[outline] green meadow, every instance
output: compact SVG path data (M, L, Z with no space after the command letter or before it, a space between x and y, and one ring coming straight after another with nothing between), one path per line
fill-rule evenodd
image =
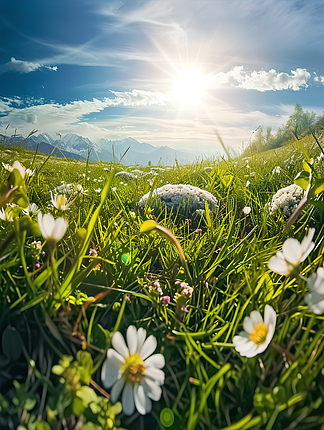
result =
M225 430L324 429L324 341L323 208L324 172L320 141L308 136L285 146L256 154L246 150L242 157L231 154L221 159L198 160L190 165L158 166L124 166L113 163L94 163L55 158L19 148L2 146L0 178L0 406L0 428L12 430L204 429ZM171 210L155 196L152 190L168 185L190 185L211 193L217 200L217 209L210 210L207 200L201 210L193 212L185 199ZM281 189L295 184L300 186L300 196L290 208L274 207L272 198ZM138 202L148 192L146 204L139 207ZM16 161L30 171L21 170Z

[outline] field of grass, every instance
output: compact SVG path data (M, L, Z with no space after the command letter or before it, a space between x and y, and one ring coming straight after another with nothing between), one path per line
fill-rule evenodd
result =
M227 159L198 161L188 166L123 166L112 163L89 163L53 158L10 147L1 147L0 194L0 249L0 428L13 430L202 429L227 430L324 429L324 327L323 239L323 159L317 143L305 139L301 146L295 144L246 158L234 157ZM194 219L183 204L177 215L150 201L143 209L137 203L143 195L167 184L189 184L212 193L219 203L216 211L205 210ZM292 184L300 171L299 182L308 194L307 202L293 222L280 210L272 214L265 207L277 191ZM284 269L276 271L269 268L269 261L284 245ZM42 215L51 214L55 221L43 218L38 214L21 212L31 203L36 204ZM16 160L32 172L29 176L10 168ZM132 179L116 175L121 170L137 175ZM238 345L243 338L251 343L243 351ZM118 398L118 384L122 394L113 405L109 398ZM145 338L143 328L151 339L140 348ZM121 338L127 338L128 349Z

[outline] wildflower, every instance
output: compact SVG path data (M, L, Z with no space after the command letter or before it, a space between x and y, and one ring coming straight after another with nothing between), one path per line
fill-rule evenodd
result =
M160 298L160 302L161 300L162 304L167 305L170 303L170 296L163 296L161 297Z
M112 191L115 192L117 188L116 187L112 187Z
M259 311L252 311L249 317L245 317L243 321L243 326L244 330L238 335L233 337L233 343L237 352L242 356L250 358L265 351L271 341L274 334L276 323L276 314L274 310L271 306L267 305L266 304L264 312L264 321Z
M81 184L77 184L76 183L75 188L76 191L81 193L81 195L84 191L83 186Z
M59 210L65 210L69 208L73 201L69 201L71 202L67 204L68 200L65 196L66 195L56 194L55 193L54 198L51 192L51 201L54 207L58 209Z
M188 308L188 304L187 306L183 306L181 307L181 311L188 313L189 312Z
M247 206L248 207L244 207L243 209L243 213L247 215L251 212L251 208Z
M200 229L196 229L195 232L196 233L200 235L202 234L202 229L198 228Z
M93 190L97 193L100 193L101 192L101 188L97 188L99 189L95 189Z
M310 293L305 296L305 301L308 307L316 314L324 314L324 268L320 267L317 271L317 274L313 273L307 280L308 285Z
M26 169L25 175L29 177L33 176L35 172L35 168L34 170L28 169Z
M24 166L23 167L19 161L15 161L13 165L11 166L8 164L6 164L2 163L4 168L9 171L11 172L15 169L17 169L20 173L22 178L24 178L26 173L26 168Z
M41 248L41 241L34 241L31 243L31 247L35 249L36 250L40 250Z
M97 257L98 255L97 251L94 249L90 248L89 253L90 257L91 256Z
M133 211L131 211L130 214L134 219L136 217L136 213Z
M273 169L272 174L273 176L275 173L279 174L280 172L280 166L277 166Z
M247 188L250 184L250 181L248 180L247 179L246 186Z
M310 228L306 237L305 236L300 244L297 239L291 238L287 239L283 244L282 251L278 251L277 254L270 259L268 265L271 270L281 275L287 276L292 274L296 277L299 271L298 268L301 262L303 262L311 252L315 245L312 241L315 232L315 228Z
M272 198L271 203L266 204L265 208L269 211L270 215L274 215L280 208L283 212L285 218L289 218L295 210L303 196L304 190L296 184L293 184L289 186L279 189L276 194Z
M56 243L61 240L65 233L67 229L68 225L68 221L65 219L60 217L56 219L50 214L43 215L40 211L38 214L38 222L41 233L44 238L48 241Z
M110 348L107 352L107 358L103 365L101 374L103 383L106 388L112 387L110 394L111 402L115 403L123 390L121 401L123 406L123 412L127 415L132 415L136 408L140 414L144 415L152 410L152 405L151 400L158 401L162 394L161 386L164 382L165 375L161 369L165 364L165 360L163 354L158 354L150 355L155 351L157 344L156 338L152 335L145 340L147 331L142 328L136 329L133 325L128 327L126 335L127 341L127 347L121 332L115 332L112 338L112 345L114 349Z
M4 210L2 207L0 210L0 219L5 220L3 221L8 221L12 222L14 218L13 217L13 212L8 210L9 209Z
M26 215L36 215L41 211L35 203L32 203L28 205L27 208L23 209L22 212Z

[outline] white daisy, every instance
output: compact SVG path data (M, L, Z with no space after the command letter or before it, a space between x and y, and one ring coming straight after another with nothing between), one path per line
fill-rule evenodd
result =
M65 219L60 217L56 219L50 214L43 215L40 211L38 214L38 220L39 228L43 237L49 242L57 242L61 240L65 233L67 229L68 225L68 221Z
M157 354L151 355L156 348L157 344L156 338L152 335L145 340L147 331L142 328L136 329L133 325L128 327L126 335L128 348L121 333L116 331L112 338L112 348L107 351L107 358L103 364L102 371L102 382L106 388L112 387L110 394L110 399L114 404L123 390L122 397L123 412L127 415L132 415L136 408L140 414L144 415L152 410L152 400L157 401L160 399L162 391L161 386L164 382L165 375L161 369L165 364L165 360L163 354Z
M60 195L56 194L55 193L54 198L51 192L51 201L54 207L58 209L59 210L64 210L68 209L73 202L72 199L68 204L68 200L65 195L59 194Z
M36 215L41 211L35 203L32 203L28 205L27 208L23 209L22 212L26 215Z
M305 301L308 307L316 314L324 314L324 268L320 267L317 271L317 274L313 273L307 280L308 285L310 293L305 296Z
M274 310L271 306L267 305L266 304L264 314L264 321L259 311L252 311L249 317L245 317L243 323L243 327L245 331L243 331L238 335L233 337L233 343L237 352L242 356L250 358L265 351L271 341L274 334L276 323L276 314Z
M311 252L315 245L312 241L315 232L315 228L310 228L306 237L304 237L301 243L296 239L292 238L287 239L283 244L282 251L278 251L277 254L270 259L268 265L271 270L279 274L287 276L293 273L296 277L296 272L301 262L303 262Z
M247 215L251 212L251 208L247 206L248 207L244 207L243 209L243 213Z

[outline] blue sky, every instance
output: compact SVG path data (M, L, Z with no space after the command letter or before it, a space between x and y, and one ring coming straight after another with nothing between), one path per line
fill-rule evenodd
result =
M9 131L27 135L33 128L51 135L73 132L98 142L100 138L121 139L130 136L142 142L204 152L220 150L215 131L221 136L226 145L236 150L259 125L272 126L274 131L287 120L297 101L305 109L322 116L324 95L324 3L320 0L295 1L291 0L176 0L104 0L0 0L0 133L10 124Z

